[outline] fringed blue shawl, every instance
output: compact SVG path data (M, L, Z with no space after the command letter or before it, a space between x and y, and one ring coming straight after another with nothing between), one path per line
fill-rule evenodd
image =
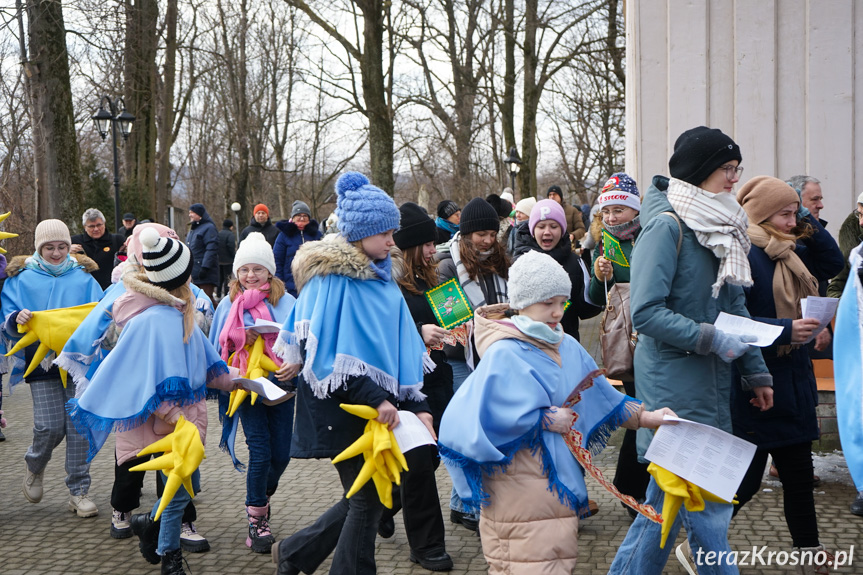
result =
M838 307L835 332L833 341L837 419L842 447L849 470L858 492L863 492L863 333L863 289L858 272L863 262L861 258L861 247L852 251L850 258L851 269Z
M75 266L56 277L41 269L28 267L16 275L7 278L3 286L2 295L3 336L7 352L23 334L5 332L6 322L12 313L25 309L40 311L75 306L100 300L102 290L97 281L79 265ZM11 357L10 386L20 383L25 370L24 349Z
M484 475L505 472L517 451L526 448L539 452L544 472L548 477L548 488L558 496L562 504L582 515L587 511L588 498L582 470L560 434L542 430L543 410L551 406L561 406L571 392L590 371L597 369L595 362L578 342L567 334L559 346L562 368L544 352L529 343L514 339L502 339L489 346L478 366L452 398L441 420L439 443L440 453L453 480L453 485L466 505L475 510L488 503L488 495L483 488ZM572 408L579 414L575 428L583 434L584 447L595 453L603 448L611 432L630 417L638 402L618 392L602 376L595 379L593 386L582 392L582 400Z
M296 304L286 320L274 350L286 363L304 363L301 374L317 398L324 398L347 382L350 377L365 375L399 399L423 400L425 396L421 392L424 366L433 370L434 364L430 359L400 289L395 282L378 279L358 279L336 274L315 276L302 287ZM305 355L301 356L300 345L304 345Z
M241 471L245 469L245 465L237 458L235 447L235 442L239 418L236 413L234 417L226 417L229 394L225 392L219 392L219 417L222 424L222 432L220 442L220 448L229 453L236 470ZM217 353L221 354L221 348L219 344L219 338L231 308L232 303L229 297L224 297L219 304L214 316L209 335L209 339ZM272 321L283 323L287 318L296 301L292 295L286 292L280 299L276 307L271 306L269 299L265 300ZM250 313L247 310L244 314L244 325L249 326L255 325ZM282 384L275 379L275 374L271 374L269 379L278 385ZM292 425L293 421L286 421L283 425Z
M110 351L100 347L113 320L112 312L115 300L127 291L124 284L121 280L106 289L99 303L88 315L69 339L54 363L68 372L72 377L76 385L76 397L83 393L92 375ZM196 299L196 308L209 318L213 315L212 303L203 291L193 284L189 284Z
M219 376L228 372L227 367L201 330L196 327L187 343L183 342L183 314L175 308L164 305L154 305L128 321L121 333L116 346L99 365L81 396L68 401L67 409L78 432L89 440L88 462L93 458L105 442L111 431L125 431L142 425L164 401L183 407L204 399L206 395L206 384Z

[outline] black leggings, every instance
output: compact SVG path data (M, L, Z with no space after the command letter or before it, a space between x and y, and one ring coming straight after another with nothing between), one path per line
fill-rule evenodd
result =
M772 456L783 487L784 512L787 525L795 547L815 547L819 545L819 539L813 491L814 471L811 453L811 441L798 444L770 449L758 449L738 491L737 498L740 503L734 506L734 515L759 491L768 454Z
M132 467L150 460L150 455L132 459L125 462L121 465L117 465L115 453L115 481L112 489L111 500L112 507L118 511L128 513L139 507L144 478L146 471L129 471ZM195 521L197 517L194 503L190 499L183 516L183 523ZM161 498L164 488L163 481L160 474L156 472L157 490L157 496Z

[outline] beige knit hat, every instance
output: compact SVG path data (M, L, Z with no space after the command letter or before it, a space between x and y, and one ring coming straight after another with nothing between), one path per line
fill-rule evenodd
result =
M533 208L537 202L536 198L531 196L523 199L518 202L515 206L515 210L521 212L529 217Z
M36 227L35 232L35 241L36 253L40 253L42 247L45 243L57 241L62 241L71 246L71 238L69 230L67 226L63 221L56 219L49 219L41 221Z
M792 203L800 203L796 190L780 179L768 176L757 176L746 183L739 191L737 195L737 200L747 213L750 224L759 224L765 221L784 207Z

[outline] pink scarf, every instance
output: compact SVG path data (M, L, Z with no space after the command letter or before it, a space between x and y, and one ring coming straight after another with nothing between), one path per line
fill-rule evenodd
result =
M266 291L256 289L246 290L239 293L232 303L231 307L219 337L219 343L221 347L221 357L226 361L232 351L237 350L231 365L240 369L240 374L244 376L248 369L249 350L245 349L246 333L244 326L244 312L248 310L253 319L273 320L264 300L268 297L269 284L262 286ZM261 334L265 343L265 352L278 366L282 364L281 359L273 353L272 348L278 337L277 333Z

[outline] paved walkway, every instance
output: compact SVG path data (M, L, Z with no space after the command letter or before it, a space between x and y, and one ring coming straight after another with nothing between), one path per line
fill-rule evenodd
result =
M69 494L64 484L63 445L58 448L45 473L45 497L38 505L29 504L20 492L25 470L23 458L31 439L32 407L28 386L22 384L12 396L5 394L3 405L9 423L0 450L0 575L111 574L137 575L159 573L159 567L147 564L137 551L137 539L113 540L109 535L111 511L109 499L113 478L113 439L109 442L93 462L91 495L101 511L97 518L80 519L66 509ZM199 514L198 529L211 541L211 552L186 555L193 574L273 573L269 555L257 555L245 548L244 477L231 467L229 457L214 446L216 433L211 431L207 459L202 463L203 491L196 499ZM282 480L280 490L273 498L273 533L282 538L307 525L339 497L337 474L328 461L292 460ZM847 470L838 469L816 492L822 542L835 550L848 550L855 545L854 565L838 572L863 574L863 519L849 514L848 506L856 494L847 481ZM625 510L591 480L589 486L592 496L600 502L600 514L583 522L578 541L580 556L576 574L605 574L631 522ZM781 487L771 482L734 520L730 535L732 548L741 550L763 545L774 551L789 550L791 545L782 513ZM454 573L485 574L486 568L477 536L447 521L447 549L455 561ZM378 539L376 556L380 573L398 575L428 572L408 561L408 549L402 525L397 522L396 536L388 540ZM437 473L443 512L448 520L449 479L442 467ZM618 450L610 445L598 459L605 475L611 478ZM789 567L748 567L742 573L774 574L794 572ZM147 477L142 504L148 508L155 502L155 480ZM665 573L682 574L686 573L671 557ZM210 422L217 421L215 406L210 406ZM319 572L324 573L330 565L326 562ZM589 329L584 340L591 341Z

